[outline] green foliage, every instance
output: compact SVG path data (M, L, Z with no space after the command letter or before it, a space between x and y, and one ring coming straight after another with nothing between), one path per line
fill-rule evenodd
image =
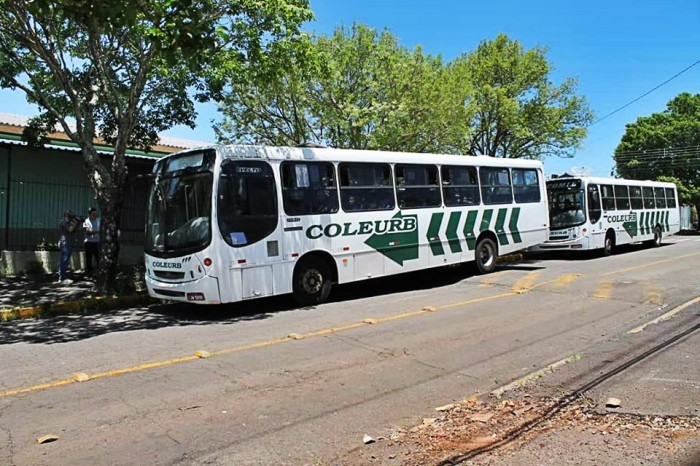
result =
M465 134L468 108L463 105L469 93L469 83L454 76L438 57L431 57L418 48L411 50L399 45L397 39L387 31L380 32L361 25L355 25L350 29L338 28L331 37L314 37L302 56L298 56L273 80L263 86L248 82L240 83L227 94L221 106L227 119L215 128L220 139L227 142L246 142L280 145L297 145L307 142L342 148L398 150L409 151L456 151L456 141Z
M625 132L615 152L616 172L623 177L647 179L655 179L661 176L674 176L690 186L700 187L700 94L692 95L688 93L682 93L669 102L666 109L662 112L638 118L636 122L628 124Z
M56 242L54 241L50 241L45 238L41 238L43 239L35 246L35 250L38 251L58 251L60 250Z
M584 136L592 115L584 100L574 93L575 81L570 79L555 87L549 80L550 68L543 49L524 50L520 44L502 35L493 41L485 41L473 52L446 64L439 58L427 55L419 48L412 50L402 47L391 33L356 24L350 29L338 28L331 37L314 37L303 58L297 58L278 75L263 86L249 82L238 83L224 98L221 107L227 119L214 129L223 142L248 142L278 145L296 145L309 142L341 148L480 154L507 157L541 158L546 155L570 156Z
M456 62L463 62L462 71L467 73L475 91L472 97L473 118L468 122L473 131L472 137L462 147L462 152L474 155L483 154L504 157L539 159L547 155L571 157L586 134L586 128L592 120L592 114L584 99L575 94L576 80L567 78L560 86L553 85L549 76L552 68L546 59L546 49L538 47L530 50L524 50L521 44L501 34L495 40L482 42L473 52L458 58Z
M147 148L157 142L159 133L178 124L194 127L195 121L194 102L217 96L231 82L245 81L253 71L260 80L272 71L288 52L303 43L299 25L312 17L306 0L127 0L119 2L99 0L0 0L0 87L23 90L30 102L38 105L42 111L30 124L25 133L26 140L34 144L45 143L45 135L58 127L81 147L87 173L102 213L104 243L116 242L126 177L125 154L127 147ZM108 277L114 275L117 247L106 247L113 256L101 263L100 286L104 289ZM114 158L100 159L93 145L99 128L99 137L114 146Z

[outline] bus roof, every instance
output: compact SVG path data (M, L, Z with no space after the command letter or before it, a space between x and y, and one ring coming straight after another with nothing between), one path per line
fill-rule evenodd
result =
M599 184L623 185L632 186L641 186L672 187L676 187L675 183L647 180L634 180L621 178L603 177L597 177L573 175L569 175L550 179L548 182L554 182L562 180L575 179L580 179L586 183Z
M264 146L239 145L215 146L224 158L250 158L274 160L305 160L343 162L341 161L357 162L412 163L430 163L442 165L459 164L499 167L530 168L542 168L542 162L538 160L514 159L506 159L487 156L470 156L443 154L382 151L326 148Z

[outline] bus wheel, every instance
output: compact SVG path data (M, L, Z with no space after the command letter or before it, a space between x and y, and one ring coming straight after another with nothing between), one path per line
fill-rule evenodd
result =
M646 242L648 244L653 247L657 247L661 246L662 236L662 234L660 229L657 225L654 230L654 236L653 240L650 240Z
M614 236L612 233L608 232L606 235L604 245L602 252L603 257L604 256L609 256L612 254L614 247Z
M476 244L475 255L476 264L479 274L485 274L493 272L496 266L497 258L497 247L494 241L489 238L483 238Z
M311 257L301 260L295 268L293 276L293 295L296 301L302 305L313 305L325 302L330 293L332 284L331 277L328 267L322 259Z

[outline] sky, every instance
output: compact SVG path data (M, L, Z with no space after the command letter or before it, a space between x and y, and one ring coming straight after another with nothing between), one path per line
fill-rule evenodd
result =
M426 53L441 55L445 62L473 50L483 41L493 39L501 32L522 43L526 49L541 46L548 49L546 57L553 68L551 80L555 86L567 78L578 78L577 94L584 96L598 119L604 117L638 98L700 60L700 0L635 0L542 1L502 0L479 1L462 0L310 0L316 19L303 27L305 31L327 35L340 25L349 26L356 22L378 29L388 29L409 49L420 45ZM700 93L700 63L636 102L592 125L587 136L573 158L545 157L544 162L547 175L576 170L598 176L609 176L613 166L612 154L625 131L625 126L640 117L664 110L668 101L682 92ZM176 126L165 135L206 142L215 142L211 122L220 118L214 104L198 105L197 129ZM22 94L0 89L0 112L32 116L36 111L26 103Z

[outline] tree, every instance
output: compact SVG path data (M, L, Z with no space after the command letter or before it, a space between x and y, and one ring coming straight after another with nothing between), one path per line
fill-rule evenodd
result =
M615 172L622 177L634 179L658 179L671 176L678 185L680 202L692 204L700 211L700 94L682 93L669 101L664 111L639 118L633 123L626 125L626 130L615 152Z
M411 50L399 45L397 39L388 31L380 32L356 23L351 29L338 28L331 37L314 37L310 53L299 58L269 85L261 87L249 82L239 83L226 97L222 106L226 119L216 129L220 139L230 142L247 142L281 145L297 145L307 142L341 148L417 151L455 151L456 144L448 144L467 130L459 124L466 121L466 109L461 103L469 92L469 84L449 76L439 57L431 57L418 48Z
M178 124L195 125L194 101L218 95L229 80L244 79L253 68L272 69L276 60L295 47L299 25L312 17L306 0L148 0L144 1L66 0L0 0L0 86L24 91L29 101L37 104L43 111L27 128L26 139L41 144L43 135L58 125L70 139L80 146L88 177L102 212L102 243L99 288L103 291L110 287L116 271L118 250L117 235L126 178L125 153L127 147L147 147L158 141L158 133ZM115 146L112 160L100 159L94 145L96 135Z
M547 155L571 157L586 134L586 129L592 120L592 114L584 99L575 94L576 80L567 78L559 87L552 84L549 77L552 68L546 59L546 49L540 47L525 51L521 44L501 34L495 40L482 42L475 51L457 59L456 63L468 75L474 90L472 100L467 104L473 106L473 116L468 123L472 130L472 135L461 148L461 152L474 155L483 154L499 157L540 159Z

